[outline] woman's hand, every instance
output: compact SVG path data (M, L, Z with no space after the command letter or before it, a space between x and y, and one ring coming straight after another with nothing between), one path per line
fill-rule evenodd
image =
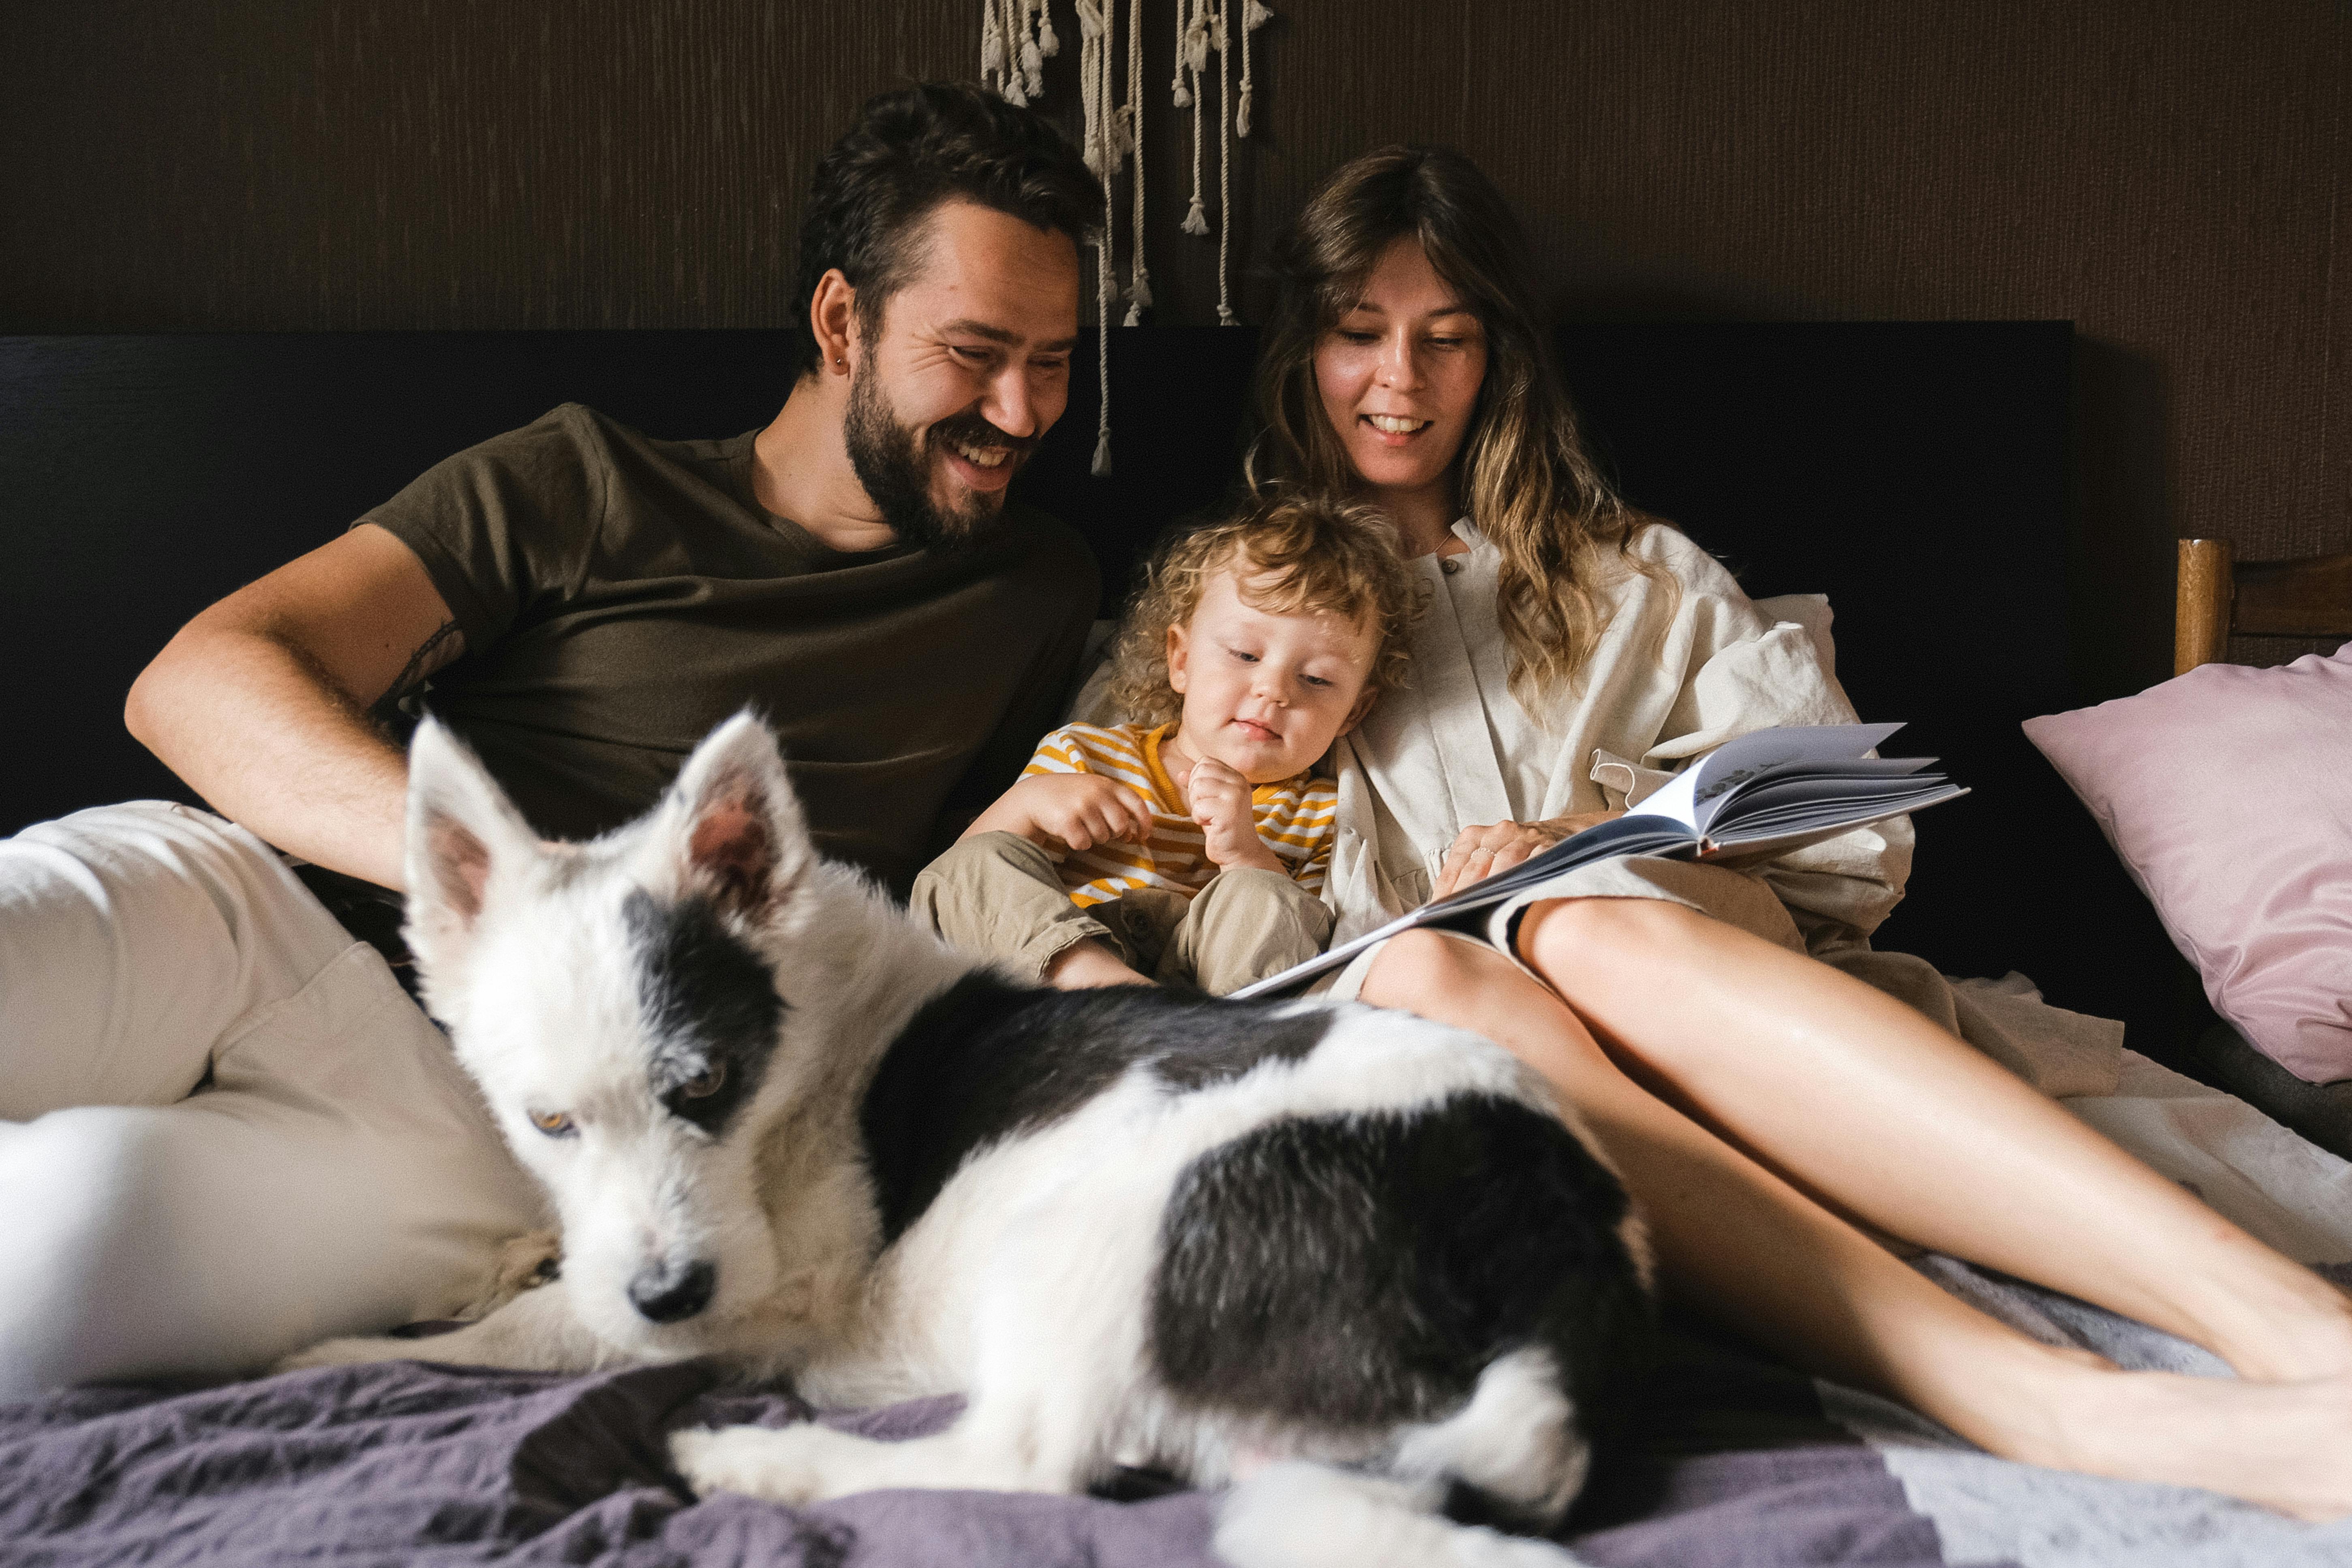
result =
M1245 868L1283 871L1283 864L1256 833L1252 786L1237 770L1217 760L1203 758L1176 782L1184 792L1194 819L1204 830L1204 853L1220 870Z
M1135 790L1112 779L1092 773L1040 773L1023 777L976 819L961 837L992 831L1011 831L1046 846L1082 851L1108 841L1141 842L1149 837L1153 823L1149 806Z
M1587 828L1622 815L1621 810L1603 810L1526 824L1509 821L1465 828L1444 858L1433 888L1432 898L1444 898L1495 873L1514 867L1544 849Z

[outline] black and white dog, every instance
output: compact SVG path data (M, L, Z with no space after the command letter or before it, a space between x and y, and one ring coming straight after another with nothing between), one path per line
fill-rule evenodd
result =
M967 1411L940 1435L893 1445L812 1426L678 1433L673 1458L689 1483L795 1503L886 1487L1080 1491L1125 1463L1235 1488L1220 1519L1217 1550L1235 1564L1559 1561L1555 1549L1437 1518L1446 1502L1524 1528L1554 1524L1580 1490L1598 1426L1648 1321L1647 1259L1625 1196L1533 1075L1494 1044L1404 1015L1350 1005L1213 1003L1139 988L1071 994L1026 987L940 943L859 874L816 855L771 735L746 716L712 733L648 817L593 844L541 843L471 756L430 722L414 744L408 847L409 932L427 996L518 1153L552 1195L564 1239L560 1279L440 1339L330 1342L298 1363L404 1356L560 1371L709 1354L835 1406L961 1391Z

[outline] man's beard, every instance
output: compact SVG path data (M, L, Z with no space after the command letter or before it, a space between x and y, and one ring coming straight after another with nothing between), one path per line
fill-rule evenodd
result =
M977 447L1009 447L1008 464L1020 465L1035 443L1013 439L971 410L937 422L920 443L914 429L898 423L881 395L877 377L863 363L852 378L844 426L845 445L854 469L869 499L901 541L945 554L972 548L992 533L1003 514L1004 491L973 491L961 510L943 509L932 500L927 446L958 440Z

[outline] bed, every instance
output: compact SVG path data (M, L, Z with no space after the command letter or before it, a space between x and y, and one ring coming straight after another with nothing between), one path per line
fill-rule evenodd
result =
M2130 1024L2107 1093L2070 1106L2294 1255L2328 1268L2352 1261L2352 1169L2192 1077L2184 1044L2212 1023L2160 923L2067 784L2018 730L2021 720L2082 707L2085 647L2126 648L2146 621L2145 572L2105 579L2071 510L2069 418L2077 349L2065 323L1586 325L1562 331L1562 355L1598 444L1629 495L1727 560L1754 595L1828 594L1842 677L1865 718L1911 720L1902 749L1938 755L1976 794L1924 819L1913 895L1881 937L1960 975L2026 971L2054 1003ZM805 1418L789 1389L727 1387L697 1364L571 1378L438 1368L426 1360L218 1385L86 1388L0 1409L0 1557L34 1563L228 1561L1203 1564L1211 1500L1136 1475L1093 1499L884 1492L803 1510L682 1494L661 1463L661 1435L681 1423ZM330 334L0 339L0 493L15 568L0 584L9 733L39 742L41 765L0 770L0 832L95 801L181 792L121 731L121 696L142 662L195 608L332 533L440 455L576 398L661 436L727 434L765 420L786 391L783 333ZM1634 1466L1580 1508L1564 1539L1592 1563L2218 1563L2352 1561L2352 1528L2309 1529L2204 1494L2060 1476L1992 1460L1887 1405L1816 1383L1700 1324L1671 1320ZM1091 369L1022 489L1087 531L1115 585L1166 520L1213 499L1228 474L1255 337L1236 329L1151 329L1113 340L1114 474L1094 479ZM2128 1364L2213 1370L2198 1351L2082 1305L1932 1256L1916 1265L2034 1334L2092 1346ZM825 1416L880 1435L911 1435L948 1418L949 1402Z

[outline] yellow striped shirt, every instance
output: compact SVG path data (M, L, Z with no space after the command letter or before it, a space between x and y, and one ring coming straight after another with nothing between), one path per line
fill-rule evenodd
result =
M1192 818L1160 756L1166 725L1149 730L1134 725L1104 727L1075 722L1046 735L1023 773L1095 773L1129 785L1144 797L1153 817L1150 837L1142 843L1113 842L1064 854L1060 876L1074 902L1082 908L1119 898L1133 888L1160 888L1191 896L1204 887L1219 869L1205 855L1204 830ZM1333 780L1305 773L1253 788L1253 814L1260 839L1304 889L1319 894L1326 879L1336 826L1337 787Z

